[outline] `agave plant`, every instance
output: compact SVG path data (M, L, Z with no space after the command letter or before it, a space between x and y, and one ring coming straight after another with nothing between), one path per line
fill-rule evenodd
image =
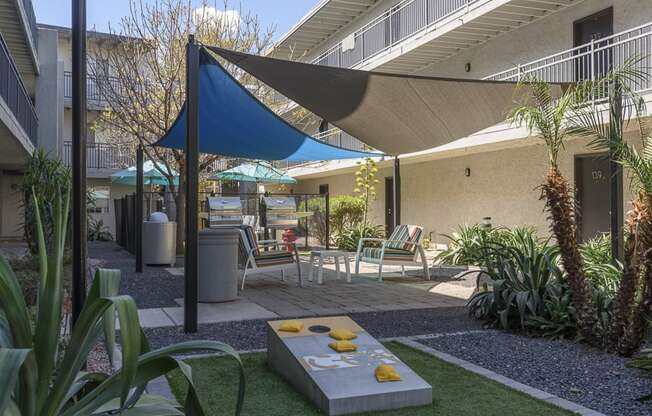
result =
M470 311L476 318L486 320L505 329L512 329L517 326L524 330L533 317L548 317L546 301L552 294L556 294L554 286L563 283L563 274L557 263L558 254L557 247L543 243L534 238L529 238L519 247L511 247L498 243L491 243L484 248L490 255L485 257L483 268L478 277L478 292L467 302ZM480 279L484 274L491 279L491 289L480 286Z
M384 231L383 227L375 225L363 223L344 229L335 239L335 243L340 250L351 251L357 251L358 243L361 238L384 238ZM367 246L373 246L374 242L370 242Z
M645 377L652 378L652 348L646 348L641 351L638 357L637 357L627 365L631 367L637 368L642 371ZM639 399L645 401L652 400L652 391L651 393Z
M244 391L243 369L237 353L226 344L212 341L186 342L151 351L138 319L137 309L132 297L117 295L120 272L115 270L99 270L95 276L82 311L73 328L64 351L57 351L62 331L63 277L63 257L70 200L68 191L65 196L56 198L52 212L54 232L50 252L47 252L38 198L33 194L40 265L40 279L35 323L31 322L30 315L14 273L5 259L0 257L0 415L47 416L104 415L114 414L135 415L204 415L195 391L189 367L173 356L201 350L215 351L230 355L240 363L240 382L237 411L240 412ZM113 347L116 314L119 320L123 361L122 366L112 374L89 372L83 370L88 355L104 335L109 356L113 357ZM148 381L165 374L178 368L188 381L188 392L184 405L145 395L144 391Z

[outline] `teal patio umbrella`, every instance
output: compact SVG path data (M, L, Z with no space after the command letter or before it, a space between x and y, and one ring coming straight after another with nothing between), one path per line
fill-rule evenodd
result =
M144 185L169 185L169 182L162 172L157 169L152 161L146 161L143 165L143 177ZM115 173L111 175L111 182L115 184L130 185L136 186L137 166L132 166ZM174 183L178 186L179 177L178 173L175 171L171 171L174 175Z
M268 163L264 162L254 162L240 165L236 167L220 172L209 177L210 180L228 180L244 182L268 183L283 184L293 184L297 183L296 179L286 175L282 172L278 170Z

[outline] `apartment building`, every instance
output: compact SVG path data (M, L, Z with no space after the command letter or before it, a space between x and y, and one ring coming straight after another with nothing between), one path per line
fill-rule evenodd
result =
M652 67L652 4L648 0L381 0L323 0L275 44L269 55L281 58L292 56L305 62L358 69L441 77L506 80L515 81L528 75L549 81L570 82L597 76L633 55L645 57L640 66ZM444 241L440 234L452 232L459 224L480 222L484 217L491 217L493 224L531 224L546 232L547 223L536 187L542 182L547 166L545 148L524 129L502 123L445 145L414 154L401 155L401 222L423 225L434 241ZM609 170L607 161L587 147L583 139L571 139L560 159L562 171L577 186L582 239L586 239L609 230ZM288 173L298 179L297 192L319 192L327 189L332 195L353 193L355 161L332 161L293 167ZM392 160L379 162L381 184L373 209L374 220L391 228L393 222L392 201ZM323 121L315 118L312 133L333 144L356 148L363 146L360 142ZM646 100L650 100L648 85L641 88ZM289 105L287 112L296 111L296 106ZM630 196L625 188L625 205Z
M22 220L20 210L21 201L17 193L21 177L21 171L25 166L28 157L37 145L40 129L39 118L37 114L37 79L42 69L42 62L39 61L37 28L33 8L30 0L0 0L0 238L13 238L22 234L19 225Z

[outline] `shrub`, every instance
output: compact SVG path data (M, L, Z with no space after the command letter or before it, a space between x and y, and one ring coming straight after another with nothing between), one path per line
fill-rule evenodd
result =
M334 241L337 236L341 234L343 230L362 222L364 214L364 203L360 198L347 195L339 195L330 198L329 204L330 226L330 230L331 240ZM326 245L326 228L325 205L324 198L313 198L308 201L307 210L315 213L309 220L309 234L317 239L321 245Z
M613 295L618 291L622 275L623 267L620 262L612 263L611 246L610 233L605 233L581 244L580 250L585 266L585 272L595 288Z
M525 328L534 317L550 318L549 308L555 305L546 304L546 301L553 301L556 295L559 299L564 294L559 286L562 282L562 272L557 264L558 252L556 247L541 243L535 238L531 236L523 241L521 247L510 247L501 243L489 242L482 250L491 254L484 258L483 270L478 277L478 287L481 275L488 275L492 282L490 291L486 286L469 300L468 305L472 315L504 329Z
M348 251L356 251L358 246L359 240L362 238L384 238L385 236L384 228L381 226L361 223L345 229L336 237L335 242L338 248L338 249ZM367 244L367 246L374 246L374 244Z
M99 219L99 220L90 219L88 224L87 237L88 241L112 241L113 237L109 230L108 226L104 225L103 220Z
M511 229L504 227L498 227L492 228L481 224L461 225L458 231L450 235L442 235L450 241L448 249L441 252L435 259L436 263L451 265L481 265L484 261L484 257L492 254L487 252L486 248L493 244L500 244L510 247L521 247L530 241L534 241L538 245L542 244L534 228L530 226L518 226Z

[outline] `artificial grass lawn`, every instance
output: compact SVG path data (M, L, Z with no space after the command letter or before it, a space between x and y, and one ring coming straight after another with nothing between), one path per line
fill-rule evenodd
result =
M376 412L371 414L410 416L463 416L467 415L498 416L516 415L547 416L570 415L570 413L515 391L495 382L429 355L398 343L387 343L386 346L433 386L433 405L382 412ZM242 415L259 416L320 415L319 411L308 401L268 367L265 353L241 355L246 375L246 392ZM206 413L212 415L225 415L234 414L238 380L238 372L234 360L223 356L188 360L193 370L193 379ZM180 401L185 397L186 383L180 373L172 373L169 377L171 388Z

